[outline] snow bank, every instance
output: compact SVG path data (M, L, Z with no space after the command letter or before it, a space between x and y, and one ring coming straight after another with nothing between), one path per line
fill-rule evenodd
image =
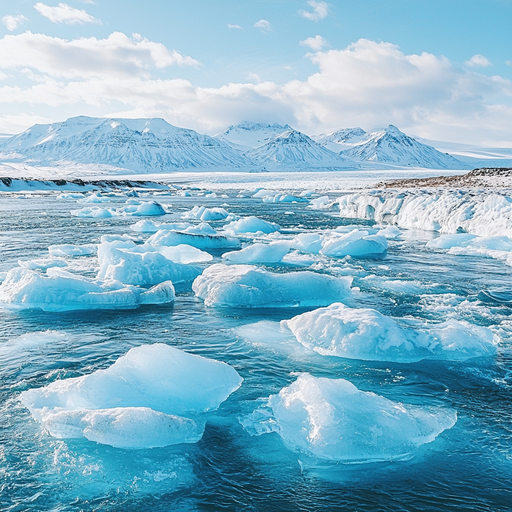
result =
M204 300L207 306L250 307L266 308L271 307L318 306L326 305L349 296L352 278L346 277L339 278L307 271L282 274L272 273L250 265L231 265L215 264L206 269L193 283L193 289L196 295Z
M429 230L444 233L456 233L461 231L482 236L512 236L512 197L495 194L471 194L460 191L437 193L419 190L401 192L389 191L349 194L338 198L341 217L367 219L396 225L401 228Z
M224 226L224 230L229 233L230 232L234 234L247 233L255 233L260 232L268 234L278 231L282 228L277 224L265 221L254 216L249 216L230 223Z
M194 206L192 210L183 214L183 218L194 218L199 219L205 221L214 221L223 220L227 218L229 214L225 209L221 208L207 208L203 206Z
M63 256L69 256L73 257L78 256L87 256L95 254L97 251L97 246L93 244L83 245L61 244L63 245L52 245L48 247L49 254L52 256L62 257Z
M286 242L272 242L268 244L256 243L251 245L239 251L230 252L223 254L223 258L230 262L241 263L276 263L281 262L283 258L288 252L290 248L290 243Z
M333 230L329 236L325 236L322 241L322 246L320 253L327 256L340 257L348 256L364 258L383 254L387 251L388 245L387 239L383 236L375 235L370 235L368 231L361 231L356 229L347 234L339 233Z
M197 414L216 409L233 392L240 387L242 379L234 369L225 363L190 354L163 344L153 344L133 348L108 368L80 377L56 381L42 388L25 391L19 396L22 402L39 422L55 437L64 438L83 437L104 444L126 448L147 448L187 442L197 442L202 436L205 424Z
M352 309L339 302L326 307L302 314L282 323L289 328L299 343L323 356L333 356L354 359L405 362L413 362L425 359L465 360L470 358L496 354L496 346L499 340L489 329L453 319L438 325L418 327L401 325L394 319L387 317L372 309Z
M163 254L155 250L155 247L146 245L140 246L131 241L115 241L111 242L102 242L98 248L99 271L97 278L103 280L115 280L126 284L137 285L151 285L170 280L174 283L191 282L200 274L201 270L197 268L172 261ZM183 258L187 258L185 249L182 253ZM192 251L188 251L190 260ZM179 258L178 251L174 255Z
M41 309L45 311L60 311L98 309L133 309L138 307L142 304L161 304L173 301L175 296L174 289L171 282L162 283L148 290L131 286L125 286L117 281L101 281L75 275L56 268L48 268L47 276L43 276L29 269L19 267L10 270L0 287L0 303L8 307L20 309Z
M289 449L326 460L359 463L411 459L419 446L433 441L441 432L454 426L457 420L456 412L446 409L403 405L370 392L359 391L350 381L340 379L316 378L307 373L302 373L296 381L268 399L268 406L258 409L250 416L242 420L242 424L252 433L259 434L277 432Z

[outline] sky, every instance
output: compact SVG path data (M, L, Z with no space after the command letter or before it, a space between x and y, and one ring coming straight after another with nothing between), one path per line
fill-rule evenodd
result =
M174 125L212 134L243 121L286 124L312 135L356 126L368 130L392 124L409 134L425 138L496 147L512 147L512 0L341 0L326 2L319 0L142 0L69 0L63 1L1 0L0 15L0 133L18 133L37 123L59 122L76 115L104 117L161 117Z

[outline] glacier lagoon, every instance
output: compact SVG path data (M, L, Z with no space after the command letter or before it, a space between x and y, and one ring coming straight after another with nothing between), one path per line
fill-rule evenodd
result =
M209 182L204 175L191 184L190 195L139 192L138 202L157 201L167 214L159 216L75 217L71 212L80 208L79 197L58 199L56 194L3 194L0 199L1 280L18 265L42 275L74 275L96 280L100 268L94 248L104 234L106 244L132 240L139 249L161 224L197 225L175 244L187 244L206 229L188 213L195 207L222 208L233 217L208 221L222 235L222 228L240 218L253 216L281 227L278 232L228 232L248 248L252 243L290 245L290 251L272 262L248 260L273 276L311 271L340 280L340 293L331 299L364 320L370 309L379 329L355 334L375 337L377 349L398 324L413 337L437 326L472 326L470 330L458 329L448 356L423 358L415 362L403 362L392 354L385 360L361 355L348 356L349 351L338 351L352 333L347 322L330 337L339 343L331 350L315 351L311 340L320 340L307 316L325 305L277 304L273 307L239 307L250 305L243 294L228 305L205 301L194 293L191 282L175 283L175 298L129 308L59 311L13 308L5 302L0 309L1 411L1 508L8 510L404 510L509 510L511 501L512 360L511 275L506 259L468 251L453 251L450 244L436 243L439 233L416 229L387 230L387 253L341 257L320 253L319 235L330 241L355 231L378 237L375 220L341 217L336 201L341 191L330 191L327 180L318 194L308 194L313 182L296 177L284 185L272 176L250 176L251 183L239 184L227 177ZM34 418L22 400L23 393L109 369L135 348L160 344L229 365L244 381L208 411L169 408L157 414L177 414L200 425L183 444L133 449L114 447L99 436L55 437ZM230 262L221 256L234 248L202 247L214 257L190 264L201 269ZM264 197L302 196L312 199L328 195L321 203L264 201ZM116 401L100 411L125 409L127 420L140 421L132 404ZM103 200L101 207L118 211L126 206L126 193ZM131 228L143 219L151 220L151 233ZM391 428L384 427L376 411L392 417ZM50 246L71 246L53 256L47 251ZM308 339L303 345L294 338L298 328ZM158 365L148 358L147 374ZM134 405L158 408L154 401ZM420 338L424 351L433 342ZM337 184L344 184L342 172L336 174ZM268 195L256 191L260 186L271 190ZM317 426L303 437L305 426Z

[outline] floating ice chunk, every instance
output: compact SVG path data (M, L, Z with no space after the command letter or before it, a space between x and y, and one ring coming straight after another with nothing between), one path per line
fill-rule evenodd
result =
M82 203L94 203L109 202L110 198L102 196L100 192L94 192L78 200L77 202Z
M376 234L378 236L383 236L388 239L395 239L401 236L401 230L395 226L390 225L380 229Z
M164 209L160 204L155 201L149 202L144 202L137 206L136 210L130 213L130 215L137 216L156 216L165 215L166 213Z
M98 248L99 271L97 278L103 280L115 280L126 284L139 285L150 285L170 281L177 283L192 281L200 274L200 269L195 267L173 262L151 246L138 246L130 241L102 242Z
M146 220L141 220L131 226L130 226L133 231L145 233L155 233L160 230L175 230L180 231L187 228L191 225L187 223L157 223L153 221L145 219Z
M194 206L192 210L183 214L183 218L194 218L199 219L205 221L215 221L222 220L226 219L229 215L227 211L222 208L207 208L203 206Z
M276 195L270 195L263 197L263 202L284 203L301 203L308 202L308 200L302 197L299 197L287 194L278 194Z
M191 195L189 191L184 190L182 191L177 195L179 195L185 197L190 197Z
M145 407L167 414L182 416L189 416L216 409L233 392L240 387L242 379L234 368L222 362L191 354L164 344L150 344L130 349L128 353L120 358L110 367L84 376L56 381L44 387L25 391L21 395L21 401L31 412L36 420L40 420L44 413L51 411L87 409L91 410L132 407Z
M27 260L25 261L21 260L17 260L20 267L27 268L33 270L45 270L49 268L56 267L65 267L69 265L64 259L60 258L46 258L42 259Z
M154 304L152 305L164 304L172 302L175 298L175 290L172 281L165 281L158 284L145 291L142 291L139 296L140 304Z
M87 207L77 210L72 210L70 213L74 216L84 218L110 218L114 216L111 210L103 208L97 207Z
M55 438L77 438L84 437L88 440L118 448L133 449L143 449L167 446L184 443L196 443L201 439L204 431L204 423L178 416L170 415L144 407L121 407L109 409L90 410L84 409L42 413L41 422L46 430Z
M322 239L320 235L315 233L303 233L305 234L300 234L294 237L291 242L291 247L300 251L309 253L318 254L322 247Z
M253 233L260 232L268 234L278 231L282 228L277 224L265 221L254 216L249 216L230 223L224 226L224 230L235 234L240 233Z
M290 248L290 242L272 242L268 244L256 243L251 245L239 251L230 252L223 254L223 258L231 262L240 263L276 263L281 262L283 258L288 252Z
M49 254L52 256L62 257L63 256L88 256L97 253L97 247L95 244L81 245L63 244L61 245L52 245L48 247Z
M8 307L20 309L41 309L45 311L60 311L98 309L133 309L139 307L143 300L142 295L146 292L150 297L150 303L155 303L156 296L151 296L152 289L147 291L141 288L125 286L116 281L104 282L74 275L56 268L48 269L47 276L43 276L31 270L18 267L9 271L4 281L0 286L0 303ZM163 303L173 301L174 293L163 293L160 289L159 296Z
M213 258L210 254L190 245L181 244L176 246L166 246L159 248L159 252L168 259L176 263L187 264L211 261Z
M413 362L428 358L433 359L463 360L475 357L494 355L496 351L497 337L488 329L460 321L453 320L430 327L420 325L402 326L394 319L387 317L372 309L352 309L339 302L326 307L302 314L283 322L291 331L299 343L323 356L333 356L354 359L405 362Z
M204 270L202 274L193 282L193 289L196 295L204 300L207 306L250 307L264 308L269 307L319 306L326 305L349 296L352 278L348 277L337 278L330 276L307 271L282 274L272 273L250 265L231 265L215 264Z
M62 193L57 196L58 199L80 199L84 197L82 193Z
M328 256L340 257L349 256L363 258L383 254L387 251L388 245L386 238L382 236L374 235L369 235L367 231L354 230L347 234L333 234L322 239L322 248L319 253Z
M256 189L256 191L252 196L252 197L257 198L261 198L272 195L276 195L277 193L276 191L259 188L260 189Z
M100 238L101 243L106 242L120 241L127 242L133 242L134 239L130 236L126 234L119 235L115 235L109 234L111 235L102 235Z
M140 205L141 203L142 202L134 198L131 198L127 200L126 199L125 204L132 205Z
M175 246L185 244L201 249L211 250L212 249L235 248L240 247L240 241L236 238L219 234L215 230L213 234L206 234L204 230L194 233L183 231L172 231L160 230L149 238L146 243L155 247L164 246Z
M327 209L331 207L334 203L330 200L328 196L321 196L321 197L314 199L310 200L309 208L316 209Z
M454 426L457 420L456 412L448 409L404 405L373 393L361 391L350 382L343 379L316 378L304 372L295 382L269 398L267 407L255 411L252 416L244 419L241 423L256 435L274 431L279 434L289 449L322 459L355 463L363 463L394 460L407 460L413 457L416 449L421 445L432 442L441 432Z

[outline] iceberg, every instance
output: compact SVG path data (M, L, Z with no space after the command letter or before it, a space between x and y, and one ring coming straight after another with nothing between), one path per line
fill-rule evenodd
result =
M272 273L251 265L234 265L214 264L206 269L194 282L192 288L196 295L205 301L206 306L227 307L250 307L259 308L276 307L323 306L350 296L351 277L337 277L306 271L282 274Z
M104 197L101 193L97 192L92 193L85 196L81 195L77 202L80 203L96 203L107 202L111 201L109 197Z
M151 245L156 247L165 246L175 246L183 244L206 250L214 250L234 248L240 247L240 241L236 238L219 234L208 225L206 223L205 226L193 227L195 229L189 229L181 231L174 231L160 230L149 238L146 242L147 245Z
M300 251L315 254L319 254L322 247L322 239L321 235L314 233L304 233L296 236L292 239L291 243L291 247Z
M156 216L165 215L166 213L164 209L160 204L155 201L149 202L144 202L139 205L133 210L125 209L125 212L131 215L136 216Z
M84 218L109 218L113 217L115 213L113 214L111 210L103 208L97 207L87 207L77 210L72 210L70 213L74 216Z
M286 242L272 242L268 244L260 243L256 243L246 247L242 250L225 253L221 256L227 261L237 263L279 263L288 252L290 248L290 243Z
M383 315L376 310L363 308L358 309L348 307L341 303L335 303L327 307L308 312L282 322L302 345L324 356L333 356L354 359L402 362L414 362L425 359L465 360L470 358L494 355L499 340L489 329L471 324L467 322L451 319L446 322L431 326L399 324L397 320Z
M368 231L361 231L356 229L348 233L344 234L333 231L330 235L323 238L320 253L327 256L340 257L350 256L361 258L376 256L381 255L386 253L388 246L387 240L384 236L374 235L370 235Z
M325 460L349 463L363 463L411 459L420 446L433 441L445 430L452 428L457 420L456 412L450 409L405 405L370 392L361 391L348 380L340 379L318 378L303 372L294 383L284 388L276 395L269 396L267 405L258 409L250 416L242 419L241 424L254 436L276 431L290 450Z
M145 245L139 246L131 241L119 241L103 242L98 247L99 272L97 278L103 280L114 280L126 284L143 286L156 284L166 281L172 281L174 284L193 281L202 271L196 267L174 262L152 246ZM182 250L182 257L186 258L187 249ZM179 259L179 250L174 252L175 258ZM189 260L194 258L188 250Z
M192 210L183 214L183 218L194 218L199 219L205 221L214 221L223 220L227 218L229 214L225 209L221 208L207 208L203 206L194 206Z
M51 435L60 438L84 437L96 442L124 448L145 448L166 446L172 444L197 442L203 435L204 423L199 414L217 409L241 384L243 380L233 368L225 363L191 354L164 344L152 344L133 348L108 368L79 377L56 381L44 387L25 391L20 395L21 402Z
M253 233L261 232L265 234L269 234L281 230L280 226L274 223L265 221L254 216L247 217L244 217L236 221L234 221L224 226L223 230L234 234Z
M162 283L155 287L148 290L131 286L126 286L117 281L101 281L75 275L64 271L58 268L48 268L46 277L28 269L18 267L10 270L0 287L0 303L7 307L19 309L38 309L55 312L75 310L102 309L132 309L137 308L142 304L161 304L171 302L175 299L174 289L171 282Z

